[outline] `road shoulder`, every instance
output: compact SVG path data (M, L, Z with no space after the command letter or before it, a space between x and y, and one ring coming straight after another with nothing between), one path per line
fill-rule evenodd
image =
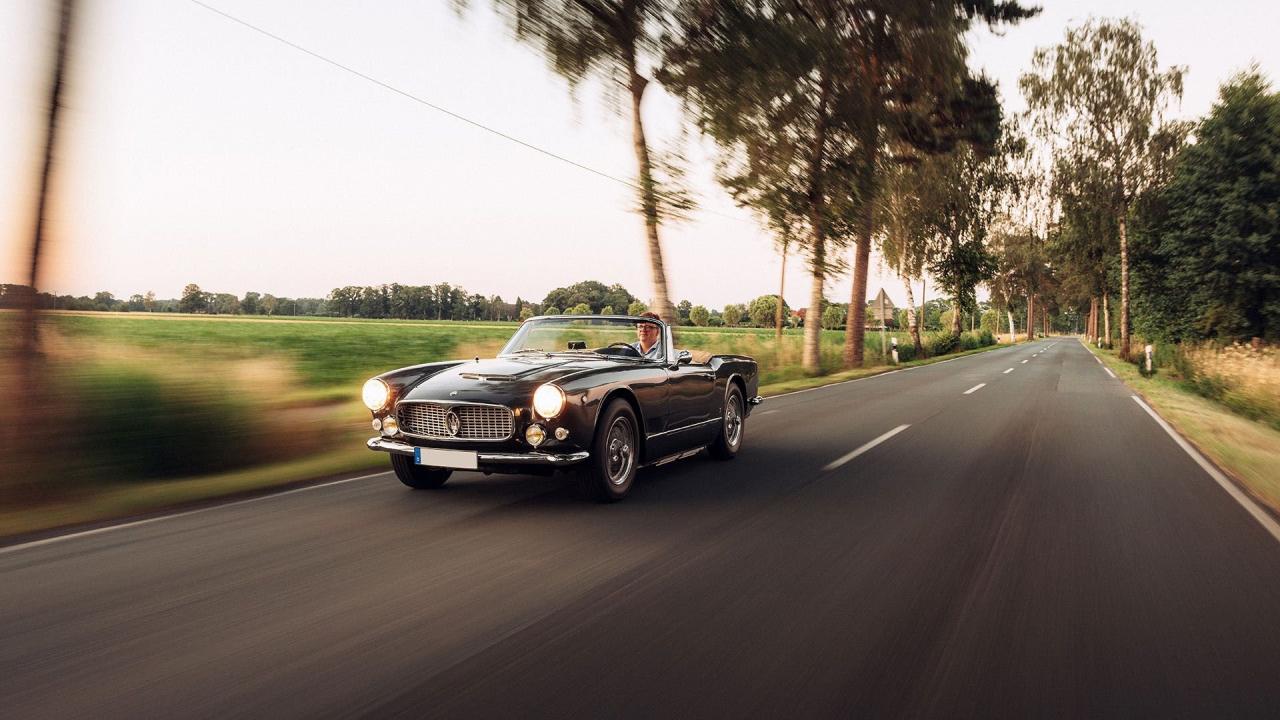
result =
M1181 388L1173 381L1158 375L1150 378L1143 377L1135 365L1120 360L1112 354L1082 343L1105 367L1110 370L1188 442L1253 499L1266 508L1273 517L1280 518L1280 432L1261 423L1243 418L1209 400Z

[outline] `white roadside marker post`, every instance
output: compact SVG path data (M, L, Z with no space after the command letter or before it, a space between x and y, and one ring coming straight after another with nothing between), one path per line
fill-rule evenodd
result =
M1153 356L1153 347L1150 343L1145 346L1145 364L1146 372L1149 376L1152 372Z
M892 352L892 361L895 366L899 363L899 357L896 337L891 338Z

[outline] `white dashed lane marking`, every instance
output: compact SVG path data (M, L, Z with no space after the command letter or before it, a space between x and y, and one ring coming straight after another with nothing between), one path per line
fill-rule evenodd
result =
M980 383L962 393L967 395L975 392L980 389L986 385L986 383Z
M822 469L825 473L838 468L910 427L908 424L903 424L868 442L847 454L830 463Z

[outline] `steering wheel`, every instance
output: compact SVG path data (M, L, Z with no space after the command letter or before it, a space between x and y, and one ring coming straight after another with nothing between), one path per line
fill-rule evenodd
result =
M606 347L607 350L616 347L624 348L629 351L633 355L640 358L640 353L636 351L635 347L629 343L623 342L613 342Z

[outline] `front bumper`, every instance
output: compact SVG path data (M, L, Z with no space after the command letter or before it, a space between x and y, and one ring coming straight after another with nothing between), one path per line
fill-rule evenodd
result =
M558 454L526 453L477 452L477 463L482 466L488 465L493 466L525 465L551 467L561 467L576 464L586 460L591 453L584 451L572 453ZM401 442L380 437L372 437L367 442L367 447L372 450L411 456L414 456L414 446Z

